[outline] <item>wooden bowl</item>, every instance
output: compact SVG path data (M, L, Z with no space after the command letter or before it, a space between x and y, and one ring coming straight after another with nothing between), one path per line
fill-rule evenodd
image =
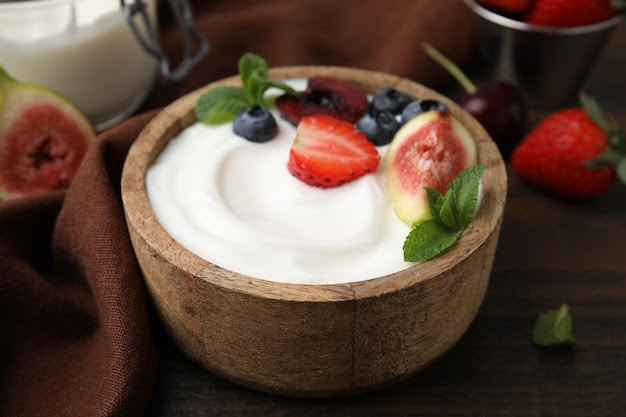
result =
M434 259L386 276L352 283L325 285L303 285L272 282L234 273L201 259L175 241L161 226L153 214L146 194L145 177L147 169L170 139L195 121L193 107L200 94L212 86L239 83L239 77L231 77L186 95L161 111L141 133L128 153L122 176L122 197L129 231L151 300L167 332L186 354L212 372L236 383L259 390L286 395L311 397L332 396L372 390L411 376L438 358L456 343L472 322L484 297L490 276L505 204L507 185L505 166L496 146L482 127L456 104L433 91L409 80L386 74L345 68L308 66L276 68L269 71L272 79L303 78L315 75L331 75L354 82L370 94L383 86L393 86L416 98L436 98L446 103L473 133L478 145L479 162L488 166L482 178L483 196L475 219L452 248Z

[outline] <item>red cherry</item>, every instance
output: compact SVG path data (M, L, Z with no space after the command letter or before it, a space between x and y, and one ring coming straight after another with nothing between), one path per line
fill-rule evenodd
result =
M467 95L457 100L459 104L479 121L497 144L504 158L508 158L516 144L521 140L525 131L527 120L527 110L524 98L517 88L511 84L503 82L494 82L479 86L475 93Z

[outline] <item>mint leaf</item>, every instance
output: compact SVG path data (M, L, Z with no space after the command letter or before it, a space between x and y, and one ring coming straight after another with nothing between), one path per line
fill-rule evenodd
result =
M462 228L466 228L472 221L477 204L480 179L486 167L485 165L477 165L462 171L450 184L446 193L446 199L450 199L450 208L454 217Z
M264 94L267 89L274 87L293 95L297 95L296 91L288 85L268 79L269 71L266 61L260 56L250 53L246 53L239 59L238 68L244 90L246 95L251 102L256 105L264 106Z
M298 92L294 89L288 85L284 83L278 82L271 80L268 79L266 82L267 84L267 88L269 88L273 87L281 90L291 95L298 95Z
M200 96L194 108L196 119L201 122L207 124L219 124L231 121L238 113L245 110L251 106L250 102L241 88L229 86L219 86L209 90Z
M429 209L434 218L417 224L411 231L405 240L403 248L405 261L412 262L419 262L430 259L439 254L455 243L464 230L472 221L477 204L480 178L487 166L478 165L466 169L459 173L455 179L451 182L444 197L438 191L428 187L424 187Z
M546 347L559 346L574 347L576 343L573 336L573 322L567 304L562 304L559 310L548 311L539 315L534 325L532 332L533 341L537 346Z
M440 219L441 224L445 226L451 230L458 230L464 228L459 222L456 216L457 211L455 207L454 196L452 192L447 192L445 196L439 212L438 218Z
M246 96L252 103L260 105L262 104L262 93L265 89L261 84L267 79L269 71L265 60L260 56L250 53L245 53L239 60L238 65L238 69Z
M407 237L404 244L404 260L408 262L421 262L433 258L454 244L463 231L461 230L452 231L447 228L436 221L431 219L420 222L413 228Z
M249 94L251 94L253 98L252 98L255 104L263 106L265 103L265 99L264 95L266 90L272 87L278 88L288 93L293 95L297 95L297 93L294 89L287 85L279 82L275 82L271 80L263 78L254 70L251 75L250 89Z
M264 94L268 88L276 87L290 94L298 95L294 89L285 84L267 79L269 70L265 60L260 56L250 53L246 53L238 60L238 68L243 88L228 86L220 86L212 89L201 95L196 104L194 109L197 120L206 124L219 124L232 121L237 114L255 105L267 108L274 104L272 100L266 100Z
M429 187L424 187L425 192L430 212L433 216L436 221L440 223L442 222L439 215L442 206L444 202L444 197L439 191Z
M267 79L259 74L257 71L253 71L250 76L250 86L247 92L252 99L253 102L258 105L263 105L263 96L266 89L268 88Z

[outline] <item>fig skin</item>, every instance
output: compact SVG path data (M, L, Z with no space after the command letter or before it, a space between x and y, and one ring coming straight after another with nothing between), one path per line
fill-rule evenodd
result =
M63 96L42 86L16 81L0 66L0 200L16 198L36 192L65 188L69 185L89 146L95 138L96 134L90 121L76 106Z
M416 116L407 122L395 135L384 158L384 166L387 174L389 190L397 216L411 227L424 220L432 219L424 187L431 187L444 195L450 182L463 170L478 163L476 142L462 122L450 113L444 113L439 110L430 110Z

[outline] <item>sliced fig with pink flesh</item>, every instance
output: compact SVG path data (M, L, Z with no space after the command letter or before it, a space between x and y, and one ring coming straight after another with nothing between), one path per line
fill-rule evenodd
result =
M68 100L47 88L14 80L0 67L0 200L18 197L35 192L65 188L70 184L95 134L93 127L87 117Z
M477 163L477 146L471 134L461 121L451 114L442 113L438 110L432 110L414 117L397 132L388 149L384 158L384 165L388 180L388 184L395 211L399 218L411 227L423 220L431 218L424 187L434 188L444 195L451 181L463 170Z

